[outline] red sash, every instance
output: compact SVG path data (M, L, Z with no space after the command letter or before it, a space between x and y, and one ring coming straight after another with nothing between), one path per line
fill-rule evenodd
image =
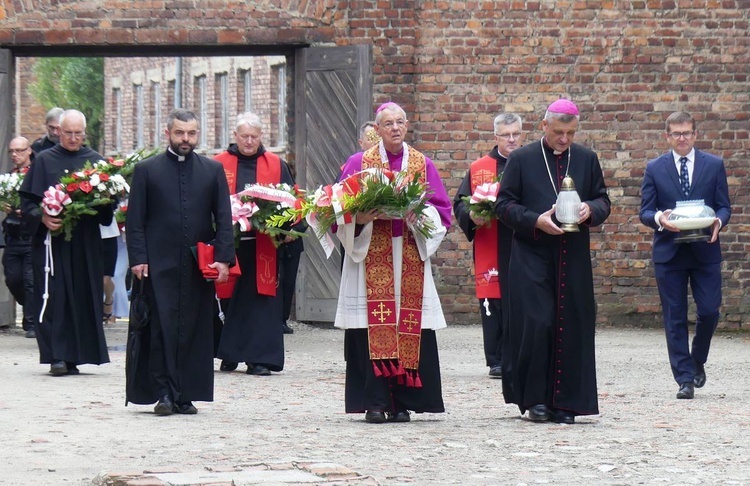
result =
M501 291L499 279L498 248L498 221L493 219L489 223L476 228L474 240L475 281L476 295L479 299L490 298L501 298ZM471 192L474 193L476 187L484 183L491 183L497 180L497 161L493 157L485 156L472 163L470 167L471 185Z
M277 277L277 251L270 236L256 231L256 281L258 294L276 297ZM258 184L279 184L281 176L281 166L280 159L277 155L270 152L266 152L257 158L256 178ZM225 151L215 156L215 160L219 161L224 167L230 193L234 194L238 192L236 186L238 157Z
M365 263L365 275L367 292L368 336L370 356L376 376L397 377L399 383L415 387L422 387L418 372L421 335L422 306L424 283L424 263L421 259L414 237L404 223L403 228L403 243L400 308L398 317L396 313L393 258L392 221L374 220L373 233ZM425 182L425 156L409 147L408 172ZM362 168L390 168L380 160L379 148L377 144L363 155Z

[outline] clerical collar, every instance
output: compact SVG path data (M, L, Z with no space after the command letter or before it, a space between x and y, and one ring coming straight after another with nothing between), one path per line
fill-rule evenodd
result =
M185 161L186 157L178 154L173 151L171 147L167 147L167 152L173 156L178 162L182 162Z
M554 155L560 155L564 153L565 153L565 151L561 152L554 149L547 141L546 136L542 138L543 144L552 151ZM567 150L571 149L570 148L566 149Z

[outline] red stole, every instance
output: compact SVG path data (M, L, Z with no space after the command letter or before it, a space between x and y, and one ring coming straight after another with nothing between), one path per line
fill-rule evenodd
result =
M276 297L277 279L277 251L270 236L256 231L256 281L258 294ZM257 158L256 177L257 183L265 185L279 183L281 176L281 162L278 156L270 152L265 152ZM236 185L238 160L237 156L225 151L215 156L215 160L219 161L224 167L230 194L238 193Z
M498 221L494 219L475 230L474 245L475 283L476 295L479 299L490 298L501 298L501 290L499 280L498 245ZM472 163L470 167L471 189L472 195L478 185L495 182L497 178L497 160L487 155Z
M370 356L375 376L396 377L399 383L415 387L422 387L418 372L421 335L422 305L424 284L424 263L421 258L413 235L407 226L403 224L403 241L400 308L398 317L396 313L393 258L392 221L374 220L373 232L365 263L365 275L367 292L368 338ZM425 182L425 156L410 147L407 172ZM388 164L381 161L378 144L364 153L362 161L362 169L373 168L389 169Z

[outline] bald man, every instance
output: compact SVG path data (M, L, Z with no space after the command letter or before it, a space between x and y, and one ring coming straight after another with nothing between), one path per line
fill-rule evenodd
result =
M23 307L23 316L22 325L27 338L36 338L34 321L35 313L33 309L33 272L31 262L31 236L20 208L7 205L2 208L7 214L2 224L6 246L2 259L6 284L14 298ZM9 142L8 153L14 166L10 173L24 174L29 170L33 153L31 149L29 140L24 137L16 137Z

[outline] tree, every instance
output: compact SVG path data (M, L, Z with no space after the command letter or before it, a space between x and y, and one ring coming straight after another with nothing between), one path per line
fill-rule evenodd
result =
M29 91L46 110L58 106L65 109L76 109L84 113L87 119L87 145L98 151L103 134L104 88L104 59L88 57L72 57L68 58L40 58L33 69L37 81L29 86Z

